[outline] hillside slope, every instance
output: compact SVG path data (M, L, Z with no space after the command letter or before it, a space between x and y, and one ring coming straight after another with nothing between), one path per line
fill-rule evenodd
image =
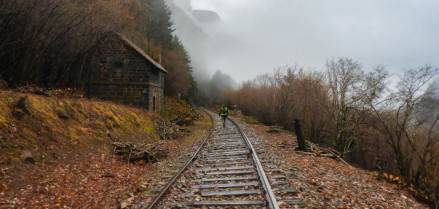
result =
M78 98L61 98L5 91L0 91L0 207L24 207L28 208L59 207L92 208L118 207L121 201L125 198L139 186L139 179L147 175L155 169L155 163L140 162L129 163L124 158L114 155L112 142L128 142L160 146L161 153L157 157L159 161L174 157L180 153L175 151L193 143L204 135L209 125L209 119L204 115L191 126L184 126L185 131L189 133L176 140L163 141L155 130L154 122L164 118L144 110L103 101ZM184 102L170 99L166 99L163 114L167 120L189 111L190 107Z

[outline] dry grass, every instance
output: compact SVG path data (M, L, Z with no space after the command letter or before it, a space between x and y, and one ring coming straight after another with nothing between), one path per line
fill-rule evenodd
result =
M41 160L47 157L47 153L60 152L64 152L64 146L68 150L84 147L94 148L93 144L107 142L111 140L135 140L147 142L152 142L160 139L155 132L153 122L158 116L143 110L131 107L95 100L56 98L50 98L36 95L16 93L4 91L0 91L0 164L5 164L19 161L21 155L23 150L29 150L37 158Z
M154 128L154 121L160 119L159 115L144 110L97 100L59 98L49 97L5 91L0 91L0 208L6 207L47 208L58 207L79 208L116 208L122 200L139 187L139 181L152 173L156 168L158 164L132 164L118 156L113 155L113 148L110 144L111 141L130 141L148 143L155 143L160 139ZM169 155L158 161L165 161L169 158L175 158L174 154L181 153L183 148L197 142L208 130L209 125L207 116L203 116L199 121L194 121L195 125L186 127L188 134L180 140L166 141L162 146ZM170 117L189 108L185 102L167 99L167 107ZM101 178L105 174L112 174L115 178ZM34 162L24 160L31 155Z

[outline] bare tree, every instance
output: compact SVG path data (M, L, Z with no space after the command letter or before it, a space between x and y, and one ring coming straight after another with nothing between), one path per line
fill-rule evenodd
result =
M303 69L297 65L294 66L276 69L273 74L273 80L275 84L277 90L274 99L276 103L274 109L273 114L276 125L285 126L283 127L287 129L292 127L295 115L296 105L294 101L296 96L296 91L298 91L294 87L297 77L297 73Z
M439 68L434 69L430 66L426 66L418 69L407 70L398 82L396 90L390 92L387 97L376 103L368 102L371 108L373 114L377 122L376 128L381 131L385 137L387 142L391 147L396 160L397 167L401 175L408 177L415 175L416 181L423 171L422 168L412 169L415 156L419 162L420 161L425 163L427 156L437 158L437 155L429 155L428 150L425 146L430 147L438 141L431 134L437 122L437 118L432 124L428 132L427 143L424 143L424 146L419 146L422 144L419 140L417 133L424 123L416 119L417 113L421 103L428 95L424 88L432 78L439 74ZM410 171L415 171L414 174Z
M383 91L383 80L386 76L383 76L384 69L381 67L377 67L377 73L365 74L362 69L361 64L348 58L339 58L327 61L326 66L327 78L331 103L327 109L330 117L333 119L331 133L336 149L344 155L349 152L356 140L362 135L361 126L366 124L367 115L370 111L370 107L366 105L365 101L372 103L376 100L377 96Z
M0 39L0 62L2 66L0 74L10 82L14 84L38 83L45 84L55 81L59 83L70 81L72 75L81 74L87 56L93 46L103 37L120 29L127 26L127 22L135 16L134 5L138 4L137 0L123 1L113 0L109 1L105 0L85 1L79 0L16 0L14 1L0 1L0 15L2 19L0 30L1 34Z
M364 74L359 63L347 58L340 58L336 60L332 59L326 63L327 75L329 89L329 93L332 99L332 103L328 109L330 115L333 119L332 128L332 136L337 150L343 154L347 153L353 144L356 136L356 128L358 125L358 121L350 121L349 117L353 114L349 114L353 109L357 101L356 98L355 85L359 85Z

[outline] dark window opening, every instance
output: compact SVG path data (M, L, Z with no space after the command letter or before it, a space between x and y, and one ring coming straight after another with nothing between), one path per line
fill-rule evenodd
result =
M154 95L153 100L153 110L155 113L156 109L156 98Z
M118 61L114 63L114 67L118 68L122 68L123 66L123 62L119 61Z

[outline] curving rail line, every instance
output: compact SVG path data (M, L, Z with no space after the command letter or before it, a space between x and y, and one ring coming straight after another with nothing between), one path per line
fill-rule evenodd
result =
M249 139L248 138L235 121L229 118L229 119L238 129L248 146L252 155L253 159L258 171L260 177L260 181L261 181L263 186L266 193L266 198L270 208L279 208L277 201L269 182L267 177L261 164L256 152Z
M241 208L279 208L274 194L269 183L256 152L248 138L235 121L230 119L224 128L216 123L194 155L177 173L148 206L147 208L174 208L197 207L231 207L238 206ZM213 120L219 121L219 117L215 113L205 110Z

